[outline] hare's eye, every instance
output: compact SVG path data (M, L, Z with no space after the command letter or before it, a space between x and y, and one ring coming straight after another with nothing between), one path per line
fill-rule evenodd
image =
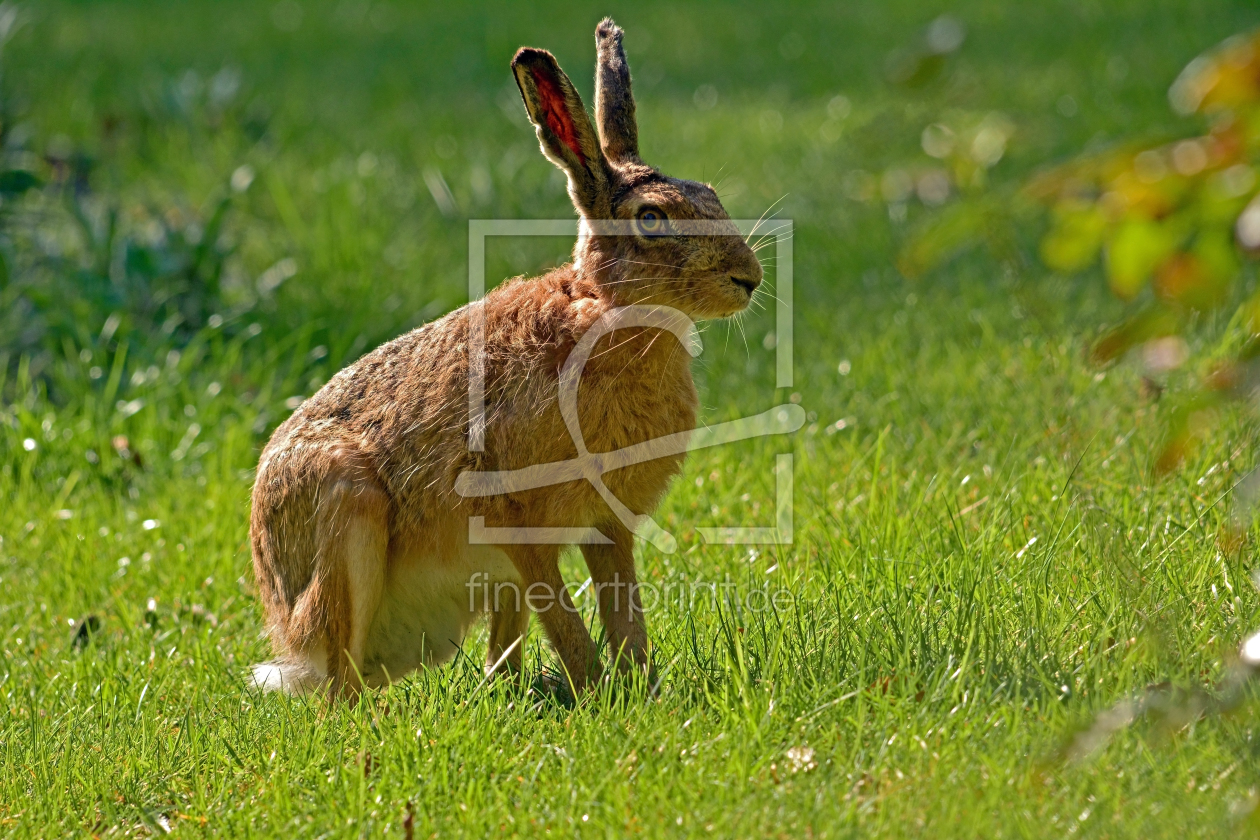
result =
M666 233L666 215L657 208L645 208L638 213L637 220L639 231L646 236L658 236Z

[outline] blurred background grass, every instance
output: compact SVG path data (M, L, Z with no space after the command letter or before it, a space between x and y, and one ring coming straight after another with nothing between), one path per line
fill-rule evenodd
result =
M48 3L25 6L3 56L4 168L35 173L44 184L0 203L0 242L9 272L0 286L2 569L6 765L0 817L13 833L124 832L400 832L406 802L415 801L417 831L578 830L587 814L595 831L908 833L1039 836L1070 821L1086 833L1147 837L1205 827L1232 832L1256 804L1250 715L1205 723L1164 752L1159 733L1131 733L1093 763L1060 766L1054 756L1094 715L1152 681L1194 687L1219 677L1257 614L1247 553L1222 557L1214 536L1226 516L1216 501L1255 462L1251 427L1227 416L1184 473L1152 487L1148 464L1159 408L1141 396L1139 370L1095 371L1082 355L1097 326L1121 311L1099 282L1010 272L981 253L923 280L902 277L893 257L930 208L891 176L931 164L920 145L927 124L993 118L1010 127L989 182L1015 182L1045 163L1133 136L1159 138L1185 128L1168 108L1167 86L1190 58L1257 20L1245 2L488 5L282 2ZM465 302L468 218L570 218L562 177L539 155L507 66L520 44L552 49L590 104L595 22L610 12L627 31L645 158L671 175L715 181L732 216L794 219L797 377L794 391L774 393L772 307L708 329L699 374L706 421L751 414L787 398L801 401L811 421L796 437L796 545L756 553L700 544L694 526L768 522L778 439L696 454L661 512L684 546L674 557L643 550L644 576L777 581L801 599L797 615L759 626L716 612L666 607L652 617L652 637L672 676L661 704L548 718L476 689L475 667L423 675L361 708L327 712L245 690L243 665L264 655L245 541L248 491L259 446L294 405L367 348ZM965 39L932 76L908 85L894 79L942 13L964 26ZM565 259L569 241L493 242L487 280L546 268ZM88 615L101 623L96 643L79 636ZM533 634L531 663L548 656ZM814 759L784 758L807 744Z
M460 302L465 217L564 217L571 213L559 176L536 153L505 64L518 44L552 48L590 100L591 22L606 10L508 5L476 8L346 2L308 5L230 4L40 5L10 47L6 79L12 111L35 151L87 155L95 164L89 186L121 209L124 223L147 207L204 219L236 166L250 164L261 178L237 204L228 225L236 248L226 285L246 304L260 274L288 256L301 276L266 301L264 329L282 331L335 317L341 333L363 331L355 351ZM646 156L667 171L717 181L734 216L755 218L780 198L777 214L796 219L803 294L838 307L892 281L859 282L868 271L885 272L900 230L876 204L846 198L853 171L879 173L918 154L921 126L953 110L1004 113L1018 128L1002 166L1007 176L1139 127L1156 132L1169 121L1166 85L1191 54L1248 24L1246 5L1157 3L971 4L954 11L967 26L967 40L946 74L920 89L899 88L886 80L889 55L915 41L923 26L948 9L915 3L870 6L644 5L620 13L640 97ZM451 191L446 215L430 193L426 169ZM538 268L565 250L558 244L526 265L492 265L505 271ZM354 354L339 346L334 365Z
M9 46L5 73L8 145L53 183L10 228L31 281L6 288L0 343L12 360L26 352L36 375L68 351L102 353L95 366L107 370L119 340L130 337L130 365L161 363L170 345L155 325L186 339L218 313L230 334L261 329L259 347L286 341L321 358L305 360L298 396L369 347L465 301L465 219L569 217L562 179L537 153L505 64L518 44L542 44L554 50L590 100L591 22L607 10L506 5L466 8L345 2L326 4L52 4L22 9L23 25ZM1168 130L1167 84L1191 54L1248 24L1246 4L1149 3L971 4L952 10L967 38L941 74L914 88L889 82L890 66L945 9L915 2L879 6L643 5L619 12L635 74L646 157L669 173L715 181L734 216L756 218L768 209L795 222L801 341L836 352L802 356L805 383L832 388L836 364L860 331L893 318L909 295L964 315L1001 297L1051 323L1109 303L1088 288L1022 286L983 263L912 284L892 270L892 255L926 210L919 201L885 201L887 173L928 161L918 144L923 126L951 115L999 116L1014 129L992 177L1011 180L1045 162L1122 135ZM568 243L493 242L487 271L491 278L544 268L563 259ZM188 290L145 265L186 265L223 201L222 235ZM761 358L731 366L737 377L766 374ZM749 342L769 341L766 317L748 323ZM920 336L912 331L894 353L913 358ZM65 211L66 195L77 197L78 226ZM102 329L114 313L122 317L101 343ZM192 303L153 303L165 295ZM1026 328L1005 317L1001 329Z

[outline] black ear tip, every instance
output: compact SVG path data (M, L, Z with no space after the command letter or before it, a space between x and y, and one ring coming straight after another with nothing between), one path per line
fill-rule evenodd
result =
M611 17L605 17L598 25L596 31L597 38L601 40L611 38L620 41L624 33L622 29L616 25Z
M512 58L511 66L513 70L519 66L532 67L540 65L556 65L555 58L547 50L529 47L521 47Z

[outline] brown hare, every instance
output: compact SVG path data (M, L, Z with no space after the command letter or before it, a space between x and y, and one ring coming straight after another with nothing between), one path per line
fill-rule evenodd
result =
M255 668L257 684L295 692L324 686L334 695L348 695L453 657L470 626L485 612L491 613L486 675L519 673L530 612L537 612L575 691L601 679L600 652L565 589L557 564L562 545L514 540L498 545L470 539L470 523L477 519L492 534L517 528L594 529L603 537L582 543L615 669L651 673L649 646L636 584L632 528L614 505L644 516L655 509L684 458L677 447L656 457L610 470L604 478L613 500L578 475L560 483L495 494L458 493L461 474L515 470L573 459L578 453L560 406L561 369L592 325L619 308L657 308L696 320L728 316L746 309L763 276L759 262L709 185L667 177L640 160L635 109L620 28L607 18L598 25L595 126L570 80L546 50L522 48L510 64L545 155L564 171L580 223L573 261L540 277L512 279L477 301L385 344L338 373L277 429L260 458L252 499L251 554L276 660ZM576 411L591 457L669 436L683 440L695 427L697 402L688 353L676 329L639 324L602 336L585 359ZM472 421L468 384L475 373L482 380L484 412ZM469 358L473 329L485 348L481 359Z

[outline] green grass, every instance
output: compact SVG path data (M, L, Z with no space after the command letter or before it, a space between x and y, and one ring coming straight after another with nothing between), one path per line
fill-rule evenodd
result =
M891 260L922 208L894 223L882 202L846 198L846 174L916 160L921 127L947 113L1003 111L1019 129L994 177L1013 178L1041 162L1123 134L1175 130L1164 92L1185 61L1256 19L1245 2L963 2L951 11L969 25L969 39L941 83L908 92L883 81L884 59L943 9L907 1L784 8L767 4L656 4L549 11L340 3L307 6L296 32L276 29L271 3L40 4L6 53L6 77L33 143L81 148L101 161L92 187L138 225L153 211L182 223L207 213L239 165L252 166L255 183L233 200L223 326L203 329L180 347L131 323L111 342L94 321L57 348L7 360L0 425L0 835L402 836L409 807L416 835L1100 837L1235 836L1248 830L1260 787L1253 706L1171 727L1143 718L1089 755L1072 757L1072 739L1101 713L1153 683L1211 690L1228 673L1240 639L1260 625L1251 547L1222 554L1227 492L1254 464L1255 434L1242 417L1226 418L1183 471L1159 483L1149 477L1161 406L1141 397L1139 368L1089 369L1081 353L1095 326L1118 312L1096 281L1008 275L978 256L922 282L902 279ZM593 24L610 9L627 29L646 157L673 175L719 179L732 216L755 217L786 193L776 213L795 220L795 389L775 392L770 310L708 329L698 373L706 421L732 419L798 398L811 420L797 435L696 453L657 518L680 537L676 555L640 549L641 577L655 583L722 579L791 593L791 605L767 614L666 602L647 616L664 682L658 699L605 691L572 710L537 705L501 686L481 686L482 633L468 640L468 657L345 706L252 692L246 666L266 656L246 546L249 490L258 450L287 408L368 347L464 302L467 218L563 218L570 213L560 178L536 150L506 68L520 43L551 47L589 99ZM756 551L703 545L695 527L773 522L774 455L795 452L795 543ZM568 243L497 241L490 252L491 279L553 265ZM195 90L227 65L240 71L240 91L218 112ZM441 172L457 207L444 217L426 188L425 169ZM265 295L253 280L284 257L298 273ZM75 257L83 245L49 220L44 244ZM829 101L848 96L853 112L824 140ZM535 671L553 660L535 626L526 660ZM717 107L698 111L692 93L706 83L718 88ZM88 615L100 629L85 645L74 641ZM1080 103L1071 119L1055 110L1064 94ZM569 557L568 578L587 576Z

